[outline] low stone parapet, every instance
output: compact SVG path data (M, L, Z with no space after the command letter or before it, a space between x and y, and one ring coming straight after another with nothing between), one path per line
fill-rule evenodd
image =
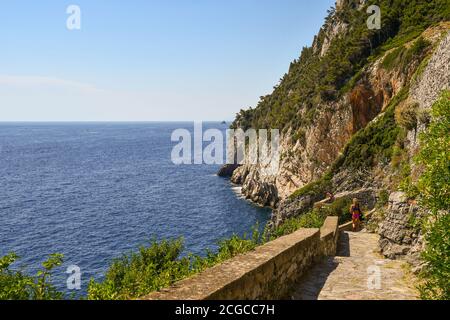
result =
M269 300L286 298L289 293L309 268L322 257L335 254L338 237L338 217L328 217L321 229L301 229L289 235L281 237L263 245L250 252L235 257L223 263L208 269L190 278L178 282L171 287L151 294L142 299L147 300Z

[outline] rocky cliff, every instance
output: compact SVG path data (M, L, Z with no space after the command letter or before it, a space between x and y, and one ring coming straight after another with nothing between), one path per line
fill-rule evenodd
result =
M310 125L301 127L297 132L291 128L285 129L281 139L281 159L280 168L276 176L267 177L260 174L261 168L253 165L245 165L237 169L232 176L232 181L243 186L242 192L250 199L262 205L276 206L279 200L284 200L296 190L319 178L334 163L344 147L355 133L366 126L379 114L384 111L394 97L407 85L419 66L426 52L416 57L407 65L396 65L388 70L382 63L390 53L397 49L394 48L377 57L374 61L366 64L354 79L358 79L347 92L334 101L320 101L314 110ZM336 38L336 28L342 31L346 27L335 27L340 22L333 22L325 29L320 32L327 41L322 44L316 39L313 46L315 53L321 56L327 53L328 42ZM405 45L410 45L421 36L426 38L434 44L439 40L442 32L448 28L449 24L442 24L428 29L410 41ZM303 116L312 111L305 105L299 105L298 113ZM295 136L300 132L301 138L296 140Z
M386 215L378 221L383 253L391 258L408 253L414 254L420 246L420 235L409 230L406 216L420 214L421 210L397 194L405 166L412 166L410 175L414 180L420 173L411 160L418 147L418 133L426 126L426 117L422 117L441 93L450 86L449 32L450 24L448 17L442 14L442 7L450 5L445 1L424 2L419 5L395 1L379 1L383 15L381 30L368 30L366 24L366 9L374 1L340 0L330 11L325 23L309 48L304 48L300 58L292 63L289 71L270 95L263 97L257 107L240 113L233 124L234 128L279 128L281 132L279 172L270 176L262 174L263 166L246 164L235 167L229 172L232 182L242 185L242 193L257 204L274 207L271 224L275 226L290 218L310 210L314 203L324 199L326 192L342 193L359 198L368 209L374 208L381 190L392 193ZM409 15L411 21L404 19L403 15Z
M386 256L393 259L405 257L418 271L421 267L420 254L423 248L423 237L418 227L414 226L414 222L427 215L427 211L423 208L421 208L413 201L409 200L407 195L403 192L393 192L390 197L386 217L380 221L379 233L381 237L380 244L381 252ZM437 48L427 63L425 70L412 83L407 102L410 105L417 105L416 113L420 115L428 113L432 105L438 98L443 91L450 89L450 32L439 43ZM408 157L407 161L412 168L412 179L415 181L420 174L420 170L411 159L417 153L419 146L418 138L420 134L425 128L427 119L418 117L416 126L407 132L405 140L405 146L408 153Z

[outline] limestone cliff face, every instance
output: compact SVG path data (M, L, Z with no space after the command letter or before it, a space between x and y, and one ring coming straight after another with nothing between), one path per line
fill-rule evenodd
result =
M414 227L412 221L417 220L427 215L426 210L420 207L414 202L409 201L404 193L400 192L395 192L390 195L389 204L385 217L379 222L380 246L381 252L387 257L395 259L400 258L405 258L414 266L416 270L420 270L421 265L420 254L423 248L423 238L419 229ZM419 113L430 109L432 105L438 98L443 91L450 89L450 33L448 33L440 43L430 60L422 75L417 78L412 85L409 95L409 103L417 103ZM407 148L410 158L416 154L420 146L418 139L420 132L424 130L425 124L418 119L417 128L408 131L406 140ZM412 160L410 164L413 170L412 177L416 179L420 174L420 168L416 167Z
M284 200L296 190L319 178L336 160L343 148L357 131L363 128L380 114L397 94L408 84L421 61L416 60L406 67L395 67L390 70L383 69L382 62L391 51L388 51L382 56L365 66L361 72L359 79L351 89L338 100L318 105L314 114L312 125L303 128L304 137L294 142L292 130L288 130L281 136L281 160L278 173L274 176L265 176L261 174L261 167L253 165L244 165L234 171L232 182L243 185L242 191L245 196L260 205L276 207L277 203ZM439 57L439 64L432 59L431 64L440 69L432 80L429 70L423 74L424 80L417 83L413 88L411 96L415 99L429 101L436 97L436 93L430 94L430 91L438 91L445 87L442 83L448 82L447 76L449 65L445 65L445 57L449 52L443 55L440 48L435 56ZM431 42L439 42L442 31L442 26L427 30L424 34ZM306 108L299 111L306 113ZM341 189L338 183L335 188ZM415 137L416 133L409 133ZM426 82L428 85L419 85Z
M409 99L412 103L417 103L419 107L419 113L430 109L433 104L439 97L443 90L450 89L450 32L440 41L438 32L432 33L427 32L427 36L437 42L439 42L439 45L428 64L422 75L412 84L410 92ZM424 130L426 124L422 123L418 123L417 129L411 130L408 133L409 148L412 154L417 153L418 143L418 137L420 132ZM450 23L442 25L445 28L450 27Z
M423 248L423 234L410 222L428 215L427 211L405 197L405 193L399 192L402 165L411 168L408 179L417 180L421 173L421 168L416 166L412 160L419 148L419 133L425 129L427 123L426 114L443 90L450 89L450 22L443 19L433 24L420 34L409 32L407 36L393 32L391 41L381 35L371 38L364 32L358 37L351 38L356 24L361 27L361 20L354 16L349 19L349 10L360 10L366 7L366 0L339 0L316 37L311 48L304 48L301 58L292 64L289 72L271 95L265 97L257 107L238 114L235 125L242 128L260 128L265 125L282 123L280 145L280 163L278 171L271 175L264 175L265 167L246 163L234 170L231 179L234 183L242 185L242 193L249 199L262 206L270 206L274 209L269 226L276 227L288 219L310 211L315 204L323 200L327 191L332 192L337 197L357 197L365 207L374 213L367 226L376 226L374 231L380 233L380 252L391 259L405 258L420 270L420 253ZM336 65L340 68L346 68L336 53L343 54L349 51L339 44L347 38L367 43L365 59L353 50L348 62L359 66L345 77L340 86L323 82L309 74L325 70L320 65ZM388 204L379 207L381 193L390 194ZM300 93L306 95L295 100L289 97ZM371 161L364 162L366 155ZM392 25L395 30L398 21ZM351 46L354 42L346 43Z

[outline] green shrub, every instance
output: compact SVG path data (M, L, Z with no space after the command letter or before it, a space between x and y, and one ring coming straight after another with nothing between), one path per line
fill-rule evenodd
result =
M63 293L57 291L51 283L51 273L54 268L62 264L63 255L59 254L53 254L47 260L42 263L42 267L35 276L28 275L22 270L11 270L10 267L20 258L14 253L9 254L0 258L0 300L54 300L61 299L64 297Z
M387 205L389 201L389 197L390 195L388 191L384 189L382 190L380 190L379 194L378 192L378 197L376 206L379 208L381 208Z
M446 91L438 101L433 105L431 123L424 133L420 135L421 149L416 159L424 170L418 182L417 187L420 193L419 203L431 211L432 217L426 217L424 232L426 236L426 246L423 257L427 264L422 275L424 279L424 283L420 288L422 299L450 299L450 189L450 91Z
M431 113L432 118L431 123L425 132L420 135L421 149L416 160L425 169L418 182L418 187L421 193L421 203L435 212L442 210L449 210L450 206L450 189L449 185L450 177L450 169L449 165L450 161L450 91L446 91L438 101L433 105Z
M402 148L396 145L395 145L392 150L391 163L392 167L395 168L399 168L404 161L407 154L405 150Z
M288 219L279 226L270 232L270 236L269 240L273 240L277 238L285 235L290 234L302 228L320 228L323 224L327 216L328 216L326 211L318 209L314 209L314 210L296 217Z
M339 223L342 224L351 221L352 216L351 215L349 209L352 203L352 198L343 197L337 199L329 205L325 206L325 208L330 216L338 216L339 218Z
M422 255L423 258L427 263L421 276L426 281L419 287L422 299L443 300L450 300L450 232L450 215L447 213L440 216L436 220L425 227L427 245Z
M89 285L88 294L88 299L128 299L135 298L169 285L190 273L190 261L188 257L180 258L183 248L183 244L182 240L175 240L173 241L163 241L159 243L153 241L149 247L141 246L138 251L123 256L114 260L108 270L102 283L97 283L92 279Z
M397 48L388 53L381 63L381 66L385 69L390 70L394 68L394 67L398 65L398 61L401 56L401 53L404 52L405 48L403 46L398 48Z
M362 77L367 63L381 57L389 50L393 49L383 61L383 65L390 68L397 67L403 70L417 65L411 61L420 61L427 51L429 43L421 38L412 43L411 47L407 49L406 44L418 38L426 28L441 21L447 21L449 9L448 0L420 1L386 0L366 1L362 10L355 10L351 3L347 4L338 12L331 10L326 20L329 24L335 14L348 24L348 30L332 40L326 54L322 56L312 47L303 48L300 57L292 62L288 72L282 77L280 82L269 95L262 97L256 107L246 112L242 111L236 118L234 126L261 128L278 128L282 130L289 127L295 130L303 126L308 126L313 123L314 115L328 100L338 98L352 89ZM366 24L367 16L364 9L371 4L379 5L383 13L382 18L382 29L377 31L368 30ZM326 28L322 28L315 41L319 46L323 43L326 36ZM304 114L304 119L299 119L299 113Z
M407 70L412 62L418 60L422 60L427 49L430 47L431 43L420 36L411 46L410 48L407 48L403 45L389 52L383 60L381 64L382 67L387 70L391 70L395 68L398 68L404 72Z
M418 103L412 103L404 102L406 103L402 103L396 108L395 115L395 119L397 123L398 124L404 128L408 130L414 130L417 128L418 120L418 111L419 107Z
M221 240L217 252L207 251L205 257L189 254L181 257L184 248L182 239L175 240L153 241L149 247L141 246L138 251L123 256L114 260L106 273L104 280L100 282L91 279L88 289L88 300L120 300L137 298L169 286L178 281L231 258L235 256L252 250L262 243L262 237L259 232L259 228L256 224L251 238L234 235L227 239Z
M325 197L326 192L332 189L332 174L333 173L329 172L316 181L310 183L299 189L290 195L290 199L295 199L306 195L319 197L317 198L322 199Z

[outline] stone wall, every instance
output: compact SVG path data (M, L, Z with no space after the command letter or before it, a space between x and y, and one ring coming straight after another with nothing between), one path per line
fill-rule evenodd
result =
M320 230L321 244L321 250L320 254L323 256L334 256L336 253L339 234L338 217L328 217L324 223L324 224Z
M328 217L321 229L301 229L294 233L277 239L257 248L253 251L236 257L185 280L180 281L171 287L149 295L142 300L269 300L286 298L293 287L310 267L315 262L324 256L335 255L338 237L338 217Z

